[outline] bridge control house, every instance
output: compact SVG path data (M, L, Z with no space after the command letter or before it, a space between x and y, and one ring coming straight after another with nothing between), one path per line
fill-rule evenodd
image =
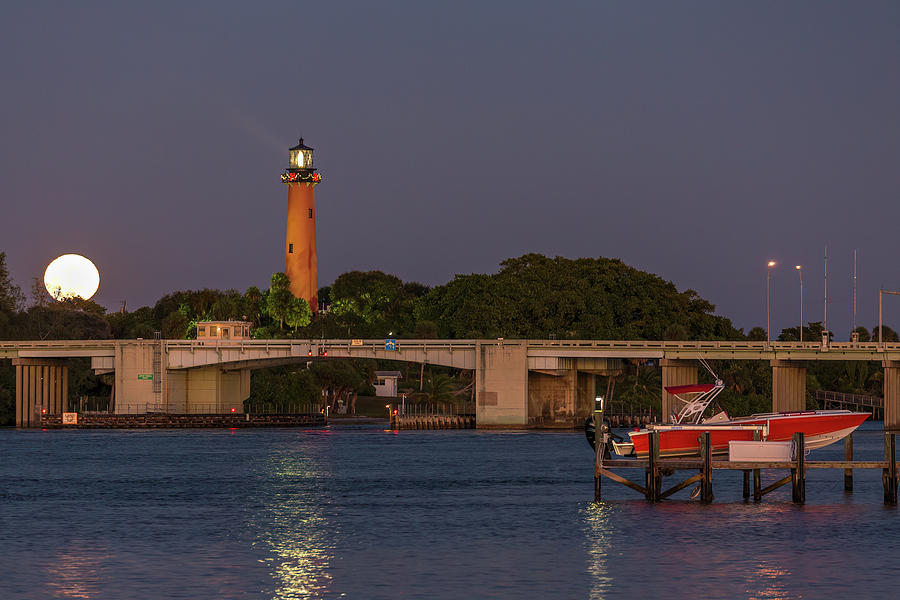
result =
M197 340L235 340L250 339L250 323L245 321L203 321L197 323Z

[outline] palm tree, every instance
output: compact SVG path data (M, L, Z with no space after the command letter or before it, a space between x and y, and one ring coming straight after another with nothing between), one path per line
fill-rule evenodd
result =
M438 403L448 402L453 400L454 381L450 376L443 373L435 373L430 371L428 376L425 380L423 388L422 398L428 401Z

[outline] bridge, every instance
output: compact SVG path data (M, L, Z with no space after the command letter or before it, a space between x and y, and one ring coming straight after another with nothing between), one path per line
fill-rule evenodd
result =
M385 339L255 340L159 340L0 341L0 358L12 359L16 367L17 427L36 427L42 411L57 413L67 410L67 358L88 357L95 373L104 376L112 384L112 410L124 412L145 406L155 411L179 413L243 411L243 402L250 394L250 371L258 368L344 358L388 359L474 370L478 427L573 426L590 413L597 388L596 376L621 373L625 360L655 360L662 368L663 386L697 383L697 359L768 360L773 371L773 410L804 410L806 399L806 363L819 360L859 360L880 362L884 370L885 428L900 429L900 343L848 343L727 341L498 340L398 340L394 344ZM661 389L664 416L673 413L674 399Z

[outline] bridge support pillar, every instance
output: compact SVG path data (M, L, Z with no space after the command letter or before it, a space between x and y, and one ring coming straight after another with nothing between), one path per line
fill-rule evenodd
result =
M41 413L58 414L68 411L68 367L63 359L41 359L15 358L12 362L15 367L16 379L16 426L20 428L35 428L41 426Z
M673 415L680 408L679 403L673 395L666 392L665 388L671 386L696 384L698 380L697 366L691 361L671 359L663 359L659 361L662 368L662 408L661 423L672 423Z
M476 416L476 424L478 428L489 427L511 427L528 425L528 370L527 347L525 341L513 341L505 342L501 340L496 342L477 342L475 362Z
M166 412L182 414L227 414L231 412L243 413L243 403L250 395L250 369L227 371L217 367L201 368L168 372L165 400Z
M884 361L882 364L884 369L883 388L883 394L884 400L883 409L884 431L896 431L900 430L900 361Z
M769 362L772 368L773 412L779 412L802 411L806 409L806 363L802 361L774 360Z
M540 427L563 427L570 428L575 425L579 400L588 387L586 374L579 373L576 369L563 369L555 371L528 371L528 405L527 421L528 425Z
M585 419L593 412L594 404L594 400L597 394L597 375L590 373L578 372L577 377L578 388L575 403L575 421L573 425L576 427L582 426Z

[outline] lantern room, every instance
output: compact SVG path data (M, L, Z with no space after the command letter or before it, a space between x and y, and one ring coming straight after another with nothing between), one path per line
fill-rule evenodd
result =
M313 166L313 149L303 144L303 138L299 138L299 144L289 149L289 162L288 171L299 171L297 170L311 171L315 170Z

